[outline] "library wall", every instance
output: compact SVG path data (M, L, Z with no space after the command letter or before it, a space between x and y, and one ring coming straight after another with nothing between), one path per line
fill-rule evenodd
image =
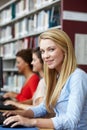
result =
M87 0L67 0L65 1L63 0L63 9L66 10L74 11L83 12L87 12Z
M66 32L67 32L67 33L70 37L73 43L74 48L75 46L75 35L78 34L87 34L87 0L79 0L81 1L77 0L78 1L74 0L65 0L67 1L63 1L62 5L63 4L64 17L63 15L62 29ZM84 65L79 64L80 67L87 72L87 65L82 64ZM69 20L68 18L69 16Z

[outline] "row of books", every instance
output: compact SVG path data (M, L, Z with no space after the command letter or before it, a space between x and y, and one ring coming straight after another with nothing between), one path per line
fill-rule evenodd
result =
M5 23L11 21L12 17L11 16L11 8L9 7L7 8L1 12L0 13L0 23L1 21L0 25Z
M60 8L57 7L59 6L54 6L52 7L48 10L43 10L39 12L34 14L27 18L23 18L23 19L17 22L13 25L12 24L12 28L11 26L2 27L1 29L0 40L1 38L0 42L3 42L12 38L18 38L29 35L30 34L37 33L35 32L40 32L52 27L60 25Z
M0 42L11 40L13 36L12 35L12 27L10 26L5 26L7 27L0 28Z
M11 60L13 59L3 60L3 68L4 72L8 70L16 70L17 73L16 61L16 57L15 59Z
M52 0L18 0L20 1L15 1L17 2L13 3L5 9L0 12L0 24L2 25L9 22L10 21L15 18L17 18L26 14L27 14L31 11L41 7L43 5L50 4L48 3L54 1Z
M19 17L26 14L27 13L28 13L39 8L41 8L41 6L51 3L52 1L56 1L54 0L21 0L17 2L16 1L15 8L15 17Z
M2 46L0 46L0 56L3 56L3 58L8 58L8 59L13 57L14 59L14 57L19 50L29 48L34 48L38 46L38 36L36 37L29 37L22 39L24 40L19 40L15 42L10 42L12 43L5 44Z
M4 73L3 76L4 84L3 89L6 90L14 91L19 92L21 89L24 83L25 78L24 77L24 76L16 74L10 73L11 74Z

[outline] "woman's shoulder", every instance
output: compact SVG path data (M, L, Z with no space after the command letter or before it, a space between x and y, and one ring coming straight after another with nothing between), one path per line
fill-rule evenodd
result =
M43 78L41 78L39 82L46 84L45 83L45 79Z
M75 70L70 76L68 80L71 85L72 83L71 87L72 85L76 85L76 84L80 86L81 84L81 86L85 86L86 88L87 84L87 73L81 69L80 68L76 68Z
M28 82L39 82L40 81L40 77L36 74L34 72L30 78L29 78Z
M66 82L66 85L71 86L77 84L75 85L81 84L85 84L86 86L87 82L87 73L81 69L80 68L76 68L68 78Z
M82 77L87 78L87 73L83 70L79 68L74 69L76 70L71 74L71 77L75 77L73 76L77 77L81 77L82 79Z
M73 73L69 76L65 84L64 89L65 91L67 89L69 91L73 89L74 91L74 92L78 90L78 91L81 90L85 90L83 91L87 93L87 73L81 69L80 68L76 68Z
M46 86L44 78L41 78L39 82L38 86L41 86L45 88Z
M31 77L32 78L39 78L40 79L39 75L35 73L33 73Z

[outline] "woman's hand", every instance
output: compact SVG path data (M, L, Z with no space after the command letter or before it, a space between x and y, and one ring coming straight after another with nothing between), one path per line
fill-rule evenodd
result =
M8 100L4 101L4 104L7 105L12 105L16 107L18 107L18 103L14 101L10 100Z
M3 116L8 117L12 115L17 115L19 113L16 111L7 111L3 113Z
M17 116L11 116L6 119L3 123L5 125L9 125L11 123L12 124L11 127L14 127L18 125L22 125L28 127L35 126L36 119L35 121L35 119L31 119L23 117L19 115L15 115Z
M8 105L12 105L19 109L21 109L25 110L31 106L32 108L32 105L24 104L22 104L22 103L10 100L7 100L3 102L5 103L3 104Z
M13 92L8 92L4 94L3 97L6 98L15 98L17 95L17 93Z
M3 113L3 116L9 117L10 116L18 115L22 115L23 116L25 112L24 110L18 110L16 111L7 111Z

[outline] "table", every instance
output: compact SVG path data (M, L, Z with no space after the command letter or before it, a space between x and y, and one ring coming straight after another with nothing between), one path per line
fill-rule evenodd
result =
M2 127L0 124L0 130L39 130L39 129L35 127L31 128L27 127L29 128L25 127L21 128L23 127L20 128L8 128Z
M30 128L29 127L27 128L28 127L23 128L25 127L21 128L8 128L2 127L0 124L0 130L54 130L52 129L43 129L45 128L41 129L36 127Z

